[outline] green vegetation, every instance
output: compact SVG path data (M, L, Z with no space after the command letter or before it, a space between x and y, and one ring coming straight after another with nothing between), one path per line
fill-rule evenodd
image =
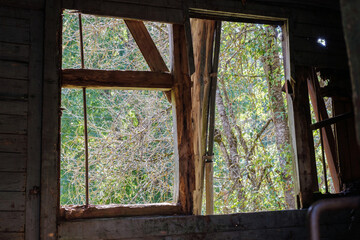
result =
M286 106L281 88L284 83L281 46L281 29L273 26L252 24L224 22L222 28L218 91L216 104L217 110L216 122L214 171L215 213L230 213L251 211L288 209L294 207L294 198L292 190L291 155L287 122ZM100 204L119 203L124 204L166 202L173 202L173 192L175 168L172 116L172 109L162 92L150 91L87 90L90 178L90 204ZM124 70L150 70L122 20L83 15L85 68ZM84 147L84 130L82 100L82 90L63 89L62 96L61 161L61 205L78 204L85 204ZM66 11L63 18L63 68L80 68L78 15ZM154 23L145 23L169 69L169 52L168 28L166 24Z

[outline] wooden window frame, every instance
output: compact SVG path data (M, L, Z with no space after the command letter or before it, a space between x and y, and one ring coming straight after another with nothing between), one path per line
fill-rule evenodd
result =
M90 205L88 204L80 206L59 206L60 209L59 214L61 218L66 220L88 218L130 216L165 215L186 214L192 214L193 210L193 204L192 195L195 180L193 163L194 164L191 127L191 83L188 65L188 50L186 46L186 32L183 25L173 24L170 33L171 73L168 69L145 26L143 22L139 20L133 20L123 19L135 40L151 71L128 71L108 70L78 69L61 69L61 88L104 89L145 90L153 90L164 91L173 108L173 114L175 152L175 166L174 203L129 204ZM60 191L57 196L60 198Z

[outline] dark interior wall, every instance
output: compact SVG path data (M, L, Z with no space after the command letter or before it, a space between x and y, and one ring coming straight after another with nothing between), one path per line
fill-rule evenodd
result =
M0 6L0 239L24 239L25 234L31 239L37 239L39 226L38 219L40 198L39 191L40 187L41 141L41 114L43 39L44 14L42 1L19 1L14 4L12 1L1 1Z
M43 93L43 84L51 85L56 95L59 83L50 78L44 79L44 63L57 67L56 58L49 57L44 61L44 36L55 38L56 29L45 29L45 3L41 0L22 0L18 1L2 0L0 4L0 239L39 239L40 225L40 167L49 167L41 173L46 177L56 167L57 145L52 145L45 148L42 144L42 136L57 142L58 134L48 134L58 132L57 125L42 119L42 115L58 115L59 107L55 97L53 101L47 102L43 108L43 94L53 94L48 92ZM220 1L210 0L188 1L187 5L180 1L172 0L141 1L111 0L63 0L63 8L78 9L90 13L155 20L179 23L183 23L188 11L182 8L187 6L191 8L190 16L211 16L215 11L236 13L237 18L247 14L270 16L273 21L289 18L291 59L294 66L303 65L347 69L346 57L338 5L337 1L304 3L296 0L249 1L244 7L240 1L230 0ZM41 209L56 208L56 186L45 187L46 191L42 193L44 199ZM97 240L106 227L122 223L122 219L112 220L108 219L104 221L77 221L83 223L96 222L97 236L92 236ZM294 226L301 225L298 232L291 231L277 235L273 230L264 232L283 237L301 233L304 229L304 216L297 222L293 222ZM60 226L61 235L70 237L67 233L71 222L62 222ZM51 215L48 222L43 222L41 227L51 225L57 228L56 215ZM202 231L206 231L207 218L193 218L194 224L203 224ZM322 48L315 42L319 36L328 40L328 48ZM240 232L244 230L230 223L225 231ZM233 218L232 216L220 216L215 225ZM174 222L170 224L175 230L181 232L182 224L176 224L176 216ZM54 4L55 12L59 12L60 1L46 1ZM57 237L55 232L54 235L43 235L44 239ZM124 220L137 224L137 218ZM165 223L171 220L161 217L160 222ZM46 126L49 131L43 132L42 126ZM55 43L47 52L57 47ZM253 231L261 226L254 225ZM47 19L52 19L49 11ZM82 229L82 234L86 234L86 229ZM188 231L183 237L191 235ZM94 225L84 226L90 229ZM282 224L274 220L274 224ZM46 71L53 71L50 67ZM269 221L273 219L270 214ZM49 208L49 202L53 204Z

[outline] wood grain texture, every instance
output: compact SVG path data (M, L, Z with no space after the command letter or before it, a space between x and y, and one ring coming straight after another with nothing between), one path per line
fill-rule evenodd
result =
M4 133L19 134L26 134L27 130L27 116L15 115L4 115L0 114L0 134Z
M188 214L193 214L193 195L195 188L195 171L194 166L195 162L194 149L194 143L192 110L191 81L189 74L188 67L187 53L185 37L185 30L183 25L178 25L174 24L172 28L173 37L172 42L173 49L172 56L174 83L172 95L173 106L176 108L173 110L176 114L177 144L178 148L179 170L179 200L183 213Z
M0 232L0 239L7 240L23 240L24 238L24 233L20 233L4 232Z
M167 73L156 72L136 71L119 71L101 70L79 69L63 69L62 72L62 87L67 88L80 88L84 87L89 88L94 88L109 89L113 88L126 89L142 89L165 90L169 90L173 87L173 82L171 74Z
M7 78L24 80L28 79L28 64L20 62L10 61L0 60L0 78ZM1 28L0 31L1 33Z
M355 122L357 139L358 145L360 142L360 53L360 44L359 46L360 38L360 31L359 27L360 17L359 11L360 7L360 2L355 0L340 0L342 16L343 16L342 21L347 49L347 51L349 58L349 62L351 79L352 89L353 103L355 114Z
M26 169L26 154L12 153L6 153L0 152L0 171L4 171L9 172L13 171L14 172L24 172Z
M25 210L25 193L23 192L0 192L0 211L21 211Z
M121 1L102 0L101 3L97 0L67 0L63 2L63 7L69 9L79 9L82 13L99 15L115 17L119 17L128 19L141 20L154 21L172 23L183 23L184 19L184 13L182 8L174 8L167 4L156 6L153 4L146 4L138 3L131 1Z
M293 88L293 110L295 130L297 162L297 170L298 176L301 208L309 207L314 202L313 193L318 191L318 185L315 161L314 143L313 138L312 131L310 128L311 121L310 114L309 98L307 88L307 78L311 77L312 69L303 67L296 66L295 81Z
M7 42L21 44L28 44L30 41L30 34L29 29L25 28L19 28L15 26L1 25L0 23L0 33L1 31L0 40L2 42Z
M4 78L0 78L0 86L2 86L0 89L0 97L2 98L15 99L25 99L27 98L28 90L28 82L25 80L8 79Z
M0 152L19 153L26 153L27 148L26 143L27 145L27 137L24 135L3 134L0 134Z
M160 204L134 204L124 205L112 204L106 205L82 206L66 206L61 209L61 215L64 219L68 220L75 219L95 218L127 216L136 216L159 215L171 215L180 214L181 212L180 205L176 204L158 203Z
M155 72L169 72L169 71L164 61L150 35L146 27L142 21L124 20L127 26L135 40L140 50L151 70Z
M10 211L6 212L0 212L0 232L23 232L24 230L24 213L22 212L13 212Z
M27 164L26 193L26 208L25 212L26 216L25 221L26 222L25 235L25 239L39 239L40 227L40 197L41 161L41 150L42 102L43 63L43 51L44 11L31 10L30 27L32 33L31 36L31 44L29 60L29 84L28 113L27 122L28 128L27 132L28 138L27 148L28 148Z
M29 46L27 45L18 44L6 43L0 42L0 59L5 60L23 61L24 62L28 61L29 57Z
M0 177L0 191L16 191L20 192L25 191L25 187L26 175L25 173L17 173L1 172Z
M60 197L59 180L59 158L60 144L59 140L60 122L60 95L61 87L60 83L61 55L61 24L62 2L54 0L47 0L45 3L45 15L44 34L43 71L42 104L41 155L41 198L40 203L41 207L40 212L40 239L44 240L53 239L57 239L57 219L59 215L60 204L59 201Z
M194 53L195 71L191 78L193 83L192 92L192 104L194 124L194 140L195 168L195 173L196 181L194 195L194 214L201 214L202 204L202 196L204 185L204 161L203 157L206 152L206 129L208 117L207 116L208 110L210 83L210 78L212 58L212 53L214 36L215 20L191 19L191 28Z
M28 104L26 101L10 100L4 100L0 99L0 114L20 115L24 115L23 116L27 115L28 109Z

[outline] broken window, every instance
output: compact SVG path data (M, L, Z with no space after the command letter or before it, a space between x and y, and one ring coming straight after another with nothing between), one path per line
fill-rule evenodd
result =
M77 12L66 10L63 15L62 70L62 87L61 149L60 206L87 207L91 205L102 205L115 204L119 207L125 204L152 204L156 207L166 207L164 211L160 209L161 214L174 213L178 208L178 160L174 129L173 105L170 101L172 85L172 79L168 69L170 68L169 29L167 24L151 22L145 23L139 21L84 15Z

